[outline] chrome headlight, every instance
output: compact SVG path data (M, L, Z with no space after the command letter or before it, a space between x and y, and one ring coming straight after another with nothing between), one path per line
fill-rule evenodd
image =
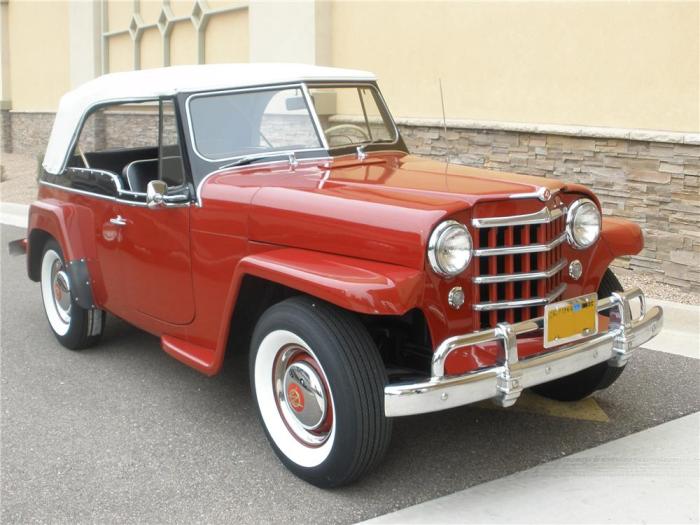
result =
M584 249L589 247L596 242L600 234L601 228L601 215L595 203L588 199L583 198L574 202L569 209L567 215L567 233L568 239L571 245L578 249Z
M468 266L472 257L472 240L468 229L462 224L453 220L441 222L434 230L429 240L428 251L428 258L432 268L437 274L447 277L453 277L464 271Z

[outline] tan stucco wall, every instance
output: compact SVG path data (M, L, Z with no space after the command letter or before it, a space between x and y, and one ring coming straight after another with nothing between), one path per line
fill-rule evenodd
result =
M363 2L334 1L332 12L332 65L374 70L394 114L403 117L442 117L438 80L442 78L447 118L651 129L700 132L700 1L626 2L393 2L385 1Z
M55 110L60 96L70 88L69 35L68 2L57 1L41 1L10 2L8 6L9 16L9 38L10 82L12 109L37 111Z
M249 61L249 23L247 10L237 12L225 13L211 19L208 24L205 35L205 63L245 62Z
M391 108L397 117L441 118L438 78L442 79L448 119L457 119L700 132L700 3L696 1L645 2L641 1L433 2L320 0L316 3L256 2L247 9L211 17L204 38L204 62L301 61L365 69L376 72ZM8 86L13 109L31 111L54 110L60 95L71 87L71 62L69 2L65 1L9 0L9 49ZM175 24L170 45L172 64L196 63L196 33L189 20ZM109 38L107 71L132 70L135 50L129 34ZM143 33L139 55L142 68L162 65L163 50L159 31L154 28ZM109 31L127 29L134 7L133 1L108 0ZM156 22L162 2L142 0L140 11L145 24ZM192 0L171 0L173 16L188 16L193 10ZM211 9L233 5L229 0L207 2ZM88 68L77 79L90 77Z
M203 33L203 63L244 62L249 61L249 22L247 8L234 11L214 12L208 17ZM168 3L172 15L179 20L173 21L169 39L170 65L194 64L198 63L198 34L189 17L192 13L194 4L191 0L175 0ZM107 72L130 70L134 67L134 44L130 34L111 35L107 40L109 61ZM163 39L160 30L156 27L149 27L143 31L140 41L137 45L141 68L163 67L164 63ZM134 10L134 3L122 0L107 0L107 15L109 31L122 31L128 29ZM139 14L144 25L148 26L157 22L164 2L155 0L142 0L139 4ZM237 2L223 1L207 1L208 10L214 11L235 6Z

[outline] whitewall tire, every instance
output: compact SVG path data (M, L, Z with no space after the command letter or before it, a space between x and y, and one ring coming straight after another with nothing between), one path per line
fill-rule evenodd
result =
M45 312L50 328L60 343L67 348L75 350L89 347L97 343L103 331L105 319L104 312L96 308L84 309L76 303L74 294L71 289L71 279L64 260L62 250L56 241L52 239L45 244L42 256L40 280L41 288L41 294Z
M252 338L250 362L251 387L261 421L271 446L283 463L297 476L319 487L334 487L350 483L373 468L383 457L390 439L391 422L383 415L383 390L386 379L384 366L373 342L363 325L352 314L305 296L287 299L269 308L259 320Z

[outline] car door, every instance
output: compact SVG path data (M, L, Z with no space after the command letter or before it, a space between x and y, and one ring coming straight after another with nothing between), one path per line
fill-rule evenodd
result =
M164 322L181 325L190 323L194 317L194 303L191 274L191 260L189 234L190 207L151 209L147 207L119 204L119 215L123 222L121 240L121 258L123 265L124 283L130 308Z
M121 223L121 260L123 264L124 282L130 307L141 313L167 323L181 325L191 323L195 313L190 246L190 201L166 207L149 208L145 202L145 194L134 196L134 203L121 200L117 202L118 216ZM185 179L177 131L177 118L172 100L160 100L158 163L153 177L167 182L170 193L189 194L189 188Z

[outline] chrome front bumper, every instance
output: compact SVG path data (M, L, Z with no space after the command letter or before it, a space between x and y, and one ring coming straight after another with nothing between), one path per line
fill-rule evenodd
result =
M663 310L656 306L647 311L644 295L637 287L628 291L613 293L611 297L598 300L598 311L611 310L608 330L583 341L565 345L533 357L519 360L516 336L539 330L543 327L543 317L513 324L501 323L494 329L456 336L445 340L437 349L432 358L432 378L416 383L391 384L385 387L385 415L389 417L402 416L437 411L493 398L501 406L511 406L517 400L523 389L564 377L603 362L615 367L623 367L635 349L658 334L662 327ZM444 368L447 357L456 349L500 340L502 351L499 365L458 376L445 376ZM635 317L631 307L634 299L640 302L639 315Z

